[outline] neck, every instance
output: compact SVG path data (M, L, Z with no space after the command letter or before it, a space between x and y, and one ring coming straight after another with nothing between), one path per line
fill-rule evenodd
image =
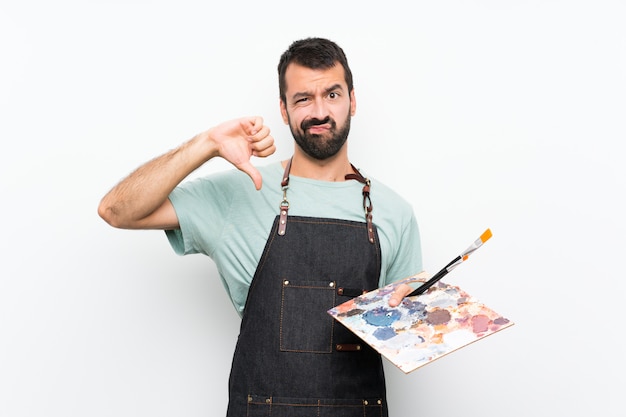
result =
M301 152L294 152L290 173L295 176L324 181L336 182L339 181L345 181L345 176L353 171L346 154L343 150L331 158L324 160L319 160L312 158ZM287 161L282 161L283 167L285 167Z

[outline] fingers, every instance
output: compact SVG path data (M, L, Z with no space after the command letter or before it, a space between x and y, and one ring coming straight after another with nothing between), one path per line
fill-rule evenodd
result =
M246 119L244 124L247 129L247 133L252 136L254 136L264 128L266 128L266 127L263 123L263 118L260 116L253 116Z
M274 153L276 150L273 137L269 133L269 129L264 125L262 133L258 133L256 139L252 138L253 142L251 143L252 155L258 157L266 157ZM250 176L254 183L257 190L260 190L262 185L262 178L259 172L252 164L248 163L245 171Z
M252 148L252 155L258 157L266 157L272 155L276 151L276 147L274 144L274 140L272 136L268 136L263 139L257 142L253 142L251 146Z
M274 153L276 149L274 142L274 138L270 135L270 130L268 126L262 124L262 118L258 117L255 122L257 122L251 130L256 132L250 138L252 155L259 157L266 157Z
M259 141L269 136L270 130L268 126L263 124L261 118L256 118L261 121L253 125L250 125L249 130L250 139L255 142Z
M406 284L400 284L394 291L389 299L388 303L390 307L395 307L399 305L405 297L409 295L413 290L413 288Z
M231 163L240 170L246 173L253 181L257 190L261 189L262 183L262 177L258 170L250 163L250 156L263 157L267 157L275 152L274 138L270 134L270 130L268 126L264 125L262 116L251 116L232 120L221 125L214 129L210 137L216 145L218 149L218 155Z

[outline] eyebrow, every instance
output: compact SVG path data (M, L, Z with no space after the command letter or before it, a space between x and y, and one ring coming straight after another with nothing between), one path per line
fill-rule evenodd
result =
M297 92L290 98L293 100L297 100L297 99L311 96L312 94L308 92ZM327 94L333 91L339 90L343 90L343 87L338 83L335 84L325 89L324 92Z

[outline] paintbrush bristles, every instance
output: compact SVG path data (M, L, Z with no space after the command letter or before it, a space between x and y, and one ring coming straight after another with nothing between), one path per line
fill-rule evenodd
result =
M488 229L480 236L480 240L484 243L490 238L492 237L492 233L490 229Z

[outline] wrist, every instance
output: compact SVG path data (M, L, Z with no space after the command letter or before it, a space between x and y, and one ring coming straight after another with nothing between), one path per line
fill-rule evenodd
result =
M207 130L198 134L191 139L188 143L192 151L192 154L198 156L202 156L203 162L213 158L219 155L219 150L216 142L212 139L210 134L210 130Z

